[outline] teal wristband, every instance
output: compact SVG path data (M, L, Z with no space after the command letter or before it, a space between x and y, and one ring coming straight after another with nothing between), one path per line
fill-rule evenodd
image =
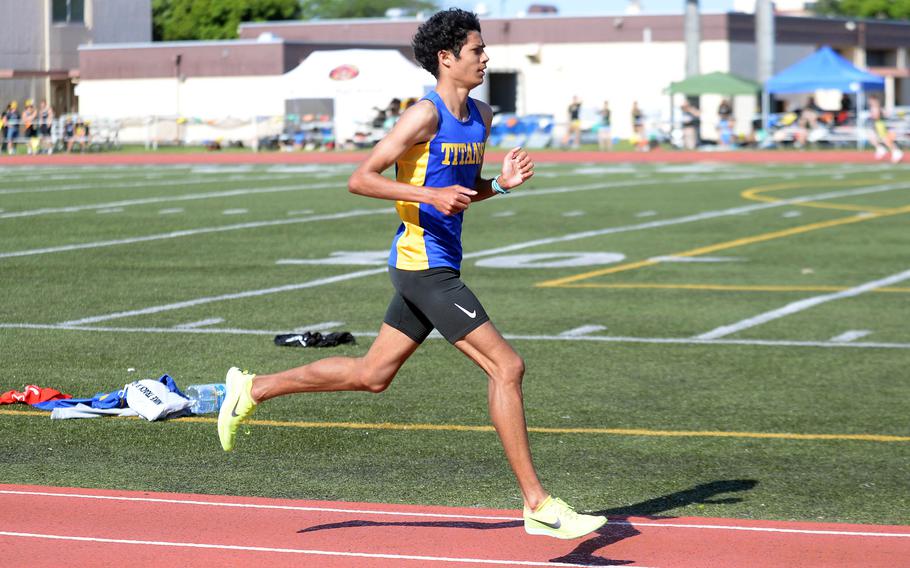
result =
M510 193L510 190L501 187L497 180L498 175L491 180L491 186L493 191L499 194L506 194Z

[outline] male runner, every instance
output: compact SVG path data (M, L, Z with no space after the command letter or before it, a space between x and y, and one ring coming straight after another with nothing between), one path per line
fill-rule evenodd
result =
M534 165L525 151L515 147L504 159L501 174L492 180L480 178L485 145L492 119L491 107L468 96L470 90L482 83L488 59L476 15L457 8L437 13L420 26L413 40L416 59L437 78L436 89L407 110L349 179L349 190L356 194L395 201L402 223L392 243L388 269L395 291L376 340L363 358L332 357L271 375L253 375L232 367L226 375L227 394L218 417L218 433L224 451L233 450L238 425L264 400L291 393L354 390L380 392L387 388L402 365L435 328L488 374L490 415L523 495L526 532L566 539L584 536L606 523L606 517L579 514L560 500L549 495L539 481L531 457L524 413L521 386L525 363L491 323L482 305L460 279L462 216L470 204L510 190L532 177ZM397 174L394 182L381 174L394 163Z

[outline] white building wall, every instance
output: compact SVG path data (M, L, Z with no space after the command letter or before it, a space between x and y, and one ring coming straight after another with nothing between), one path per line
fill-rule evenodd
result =
M150 138L160 141L177 141L195 143L216 139L241 140L249 144L259 136L280 132L283 122L267 119L284 114L284 84L281 76L248 76L240 77L190 78L180 82L173 78L130 80L102 80L82 81L77 88L77 94L80 98L80 116L90 121L106 121L112 119L121 121L120 142L145 142ZM177 116L181 118L182 127L176 132L172 127ZM254 125L254 117L260 117Z
M487 48L492 72L516 72L518 76L517 109L518 114L546 113L554 115L562 127L568 121L567 108L574 95L581 97L583 123L594 124L604 100L609 101L612 112L612 134L620 138L628 138L632 135L631 108L635 100L653 125L669 122L671 101L665 90L671 82L685 79L685 44L681 42L630 43L536 44L493 45ZM733 73L747 79L757 80L757 49L754 43L738 43L723 41L702 41L700 48L700 70L703 74L718 71ZM737 133L748 134L752 129L752 121L761 110L758 96L737 96L732 99ZM723 97L707 94L700 99L702 114L702 136L706 139L717 139L717 111ZM812 54L817 45L775 45L775 73ZM810 94L780 97L792 104L801 104ZM684 97L678 96L673 100L675 119L679 119L678 109Z
M592 123L598 119L598 112L606 99L612 110L613 135L625 138L632 134L631 112L632 104L636 99L646 115L669 117L669 99L663 92L670 82L683 79L685 71L685 49L681 42L656 42L652 43L621 43L492 45L487 50L491 59L489 66L493 72L518 72L517 112L521 114L544 113L553 114L559 124L568 121L567 108L575 95L582 99L582 122ZM705 46L705 54L711 53L711 46ZM532 62L530 55L537 59L539 63Z
M581 98L583 123L593 124L605 100L609 101L612 113L612 134L620 139L632 136L631 107L636 100L650 122L667 122L670 117L670 97L664 92L671 83L685 78L685 44L681 42L663 42L637 43L543 44L492 45L486 49L491 59L489 66L493 72L518 72L517 110L519 114L546 113L554 115L558 123L567 123L567 108L575 94ZM703 73L729 70L731 57L728 41L703 41L700 48L701 68ZM720 102L720 97L703 97L705 108L716 108ZM706 133L714 133L714 123L705 125Z
M194 117L204 119L260 116L284 113L284 86L281 82L282 76L244 76L240 77L223 77L189 78L183 81L172 78L126 80L87 80L80 83L76 92L81 100L80 114L87 116L106 116L112 118L122 118L154 115Z

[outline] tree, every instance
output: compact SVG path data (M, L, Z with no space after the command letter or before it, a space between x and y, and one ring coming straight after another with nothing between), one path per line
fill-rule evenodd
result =
M910 19L910 0L819 0L814 7L815 12L824 15L842 16L868 18L882 18L898 20L905 20Z
M434 12L438 9L437 2L430 0L301 0L304 19L358 18L363 17L383 17L389 9L395 8L400 9L406 14L415 14L422 11Z
M298 19L302 13L299 0L152 0L153 40L166 41L204 39L232 39L238 37L238 27L241 22Z

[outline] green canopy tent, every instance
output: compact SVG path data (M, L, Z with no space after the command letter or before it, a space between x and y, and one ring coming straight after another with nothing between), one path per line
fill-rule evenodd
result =
M667 91L670 95L677 94L683 94L689 96L697 96L707 94L713 94L726 96L747 95L754 95L761 89L759 84L739 77L729 73L715 72L707 74L692 76L681 81L671 83Z
M755 95L762 89L758 83L724 72L713 72L689 77L681 81L671 83L665 91L670 95L670 117L671 131L675 122L675 107L673 103L673 95L678 94L689 96L699 96L709 94L733 97L739 95Z

